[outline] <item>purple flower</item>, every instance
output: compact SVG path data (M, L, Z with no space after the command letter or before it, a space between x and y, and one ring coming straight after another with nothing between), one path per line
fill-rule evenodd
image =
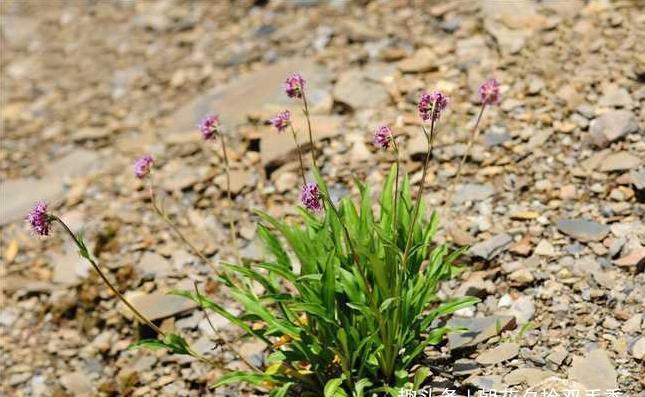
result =
M479 89L480 98L482 103L487 105L496 104L500 101L500 83L495 79L490 79L481 85Z
M47 212L48 206L45 202L39 200L35 205L28 213L26 219L29 223L33 231L37 234L43 236L49 236L50 226L52 220Z
M150 155L146 155L136 160L134 167L134 173L137 178L142 179L146 177L150 172L152 166L154 162L154 158Z
M199 123L198 127L201 132L204 139L207 140L214 138L219 131L219 117L216 115L208 115Z
M431 93L425 92L422 94L418 104L418 110L423 121L431 120L436 121L439 119L442 112L448 105L448 99L441 91L435 91Z
M294 73L288 77L285 81L283 85L284 90L288 97L293 98L301 98L304 90L305 84L305 80L299 73Z
M276 128L278 132L283 132L290 124L290 111L288 110L284 110L286 111L280 112L273 118L268 121Z
M305 208L312 212L317 213L321 212L323 208L320 191L317 185L313 182L309 182L303 186L300 196L300 201Z
M392 141L393 137L391 129L387 125L383 125L378 127L375 131L373 138L373 144L382 149L388 149Z

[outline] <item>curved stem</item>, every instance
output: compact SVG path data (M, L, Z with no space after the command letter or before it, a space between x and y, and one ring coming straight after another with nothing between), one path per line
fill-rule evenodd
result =
M297 135L293 126L293 124L289 123L293 138L297 148L300 167L301 175L303 183L303 186L306 185L306 180L304 166L301 149L297 139Z
M469 154L473 144L477 139L479 135L479 126L486 104L484 102L481 107L474 126L464 154L461 159L457 169L455 178L451 184L449 188L448 198L444 203L444 207L449 206L453 196L455 190L460 181L461 173L462 169Z
M226 178L227 194L227 198L232 209L233 205L230 178L230 169L227 152L224 134L219 134L221 143L222 153L224 161ZM236 258L241 265L242 261L241 256L239 250L239 245L237 239L237 232L236 228L235 223L232 216L229 216L229 227L231 238L231 244L233 244Z
M154 211L179 238L186 245L192 250L194 254L198 256L202 261L210 266L214 270L217 276L218 274L217 268L214 263L203 254L179 229L169 218L166 214L164 210L157 205L156 195L155 194L153 184L150 177L149 188L149 192L151 201L151 205Z
M71 230L61 219L56 216L52 216L53 219L63 226L64 229L73 240L79 249L82 256L89 262L100 277L110 289L126 307L132 311L139 320L146 324L157 333L163 337L165 337L165 333L150 320L137 310L113 284L101 269L98 264L90 255L85 245Z

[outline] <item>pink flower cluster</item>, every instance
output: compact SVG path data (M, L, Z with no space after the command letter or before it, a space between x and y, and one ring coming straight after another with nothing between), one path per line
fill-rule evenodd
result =
M48 236L50 230L51 218L48 214L48 206L45 202L39 201L35 205L27 214L27 221L30 225L33 231L37 234L43 236Z
M284 90L287 96L291 98L301 98L303 94L305 85L305 80L299 73L294 73L288 77L285 81L283 85Z
M495 79L490 79L481 85L479 89L480 98L482 103L487 105L496 104L499 102L501 96L500 93L500 83Z
M134 172L136 177L140 179L145 178L149 174L152 167L154 163L154 158L150 155L146 155L136 160L134 167Z
M393 136L392 131L387 125L382 125L377 128L375 132L373 137L373 141L374 145L382 149L388 149L392 142Z
M269 120L270 123L276 128L278 132L283 132L290 124L290 110L286 110L282 112L279 112L276 116Z
M204 139L209 140L215 138L217 133L219 132L219 125L220 123L218 115L208 115L199 123L198 127L201 132Z
M425 92L422 94L418 104L418 111L423 121L427 121L431 119L436 122L440 119L441 114L448 104L448 98L440 91L435 91L431 93Z
M323 208L322 201L322 197L319 188L316 183L310 182L303 186L300 196L300 201L305 208L312 212L316 213L320 213Z

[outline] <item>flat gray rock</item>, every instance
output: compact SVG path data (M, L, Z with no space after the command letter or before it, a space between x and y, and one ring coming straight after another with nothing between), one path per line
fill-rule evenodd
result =
M519 345L515 343L502 343L496 347L485 351L480 354L476 359L477 363L484 365L493 365L505 361L509 360L517 356L519 352Z
M448 333L448 345L451 351L466 347L474 346L496 335L503 330L512 329L515 325L514 317L509 316L490 316L486 317L465 318L454 317L449 320L447 324L450 327L463 327L469 330L461 333Z
M350 70L340 75L333 91L333 95L336 100L347 105L353 109L368 108L375 108L386 104L389 100L389 96L383 84L367 78L364 72L360 70Z
M581 219L564 219L557 222L557 227L562 233L581 241L601 241L609 232L609 227L592 221Z
M502 381L501 376L495 375L491 375L487 376L472 376L464 381L464 384L483 390L503 390L507 387Z
M611 154L605 158L602 162L600 166L600 170L604 172L618 171L622 171L635 169L639 167L642 163L641 159L624 151Z
M617 382L617 373L612 364L606 351L601 349L597 349L590 352L584 357L574 357L568 375L568 379L582 383L587 389L598 389L602 390L615 389L618 387Z
M639 127L636 117L631 111L623 110L615 110L604 114L592 121L589 128L594 144L600 147L604 147L626 135L637 131Z
M471 255L489 260L495 257L509 246L513 241L511 236L505 233L499 234L484 241L476 244L471 247L469 251Z
M132 293L127 296L132 305L136 308L145 316L152 321L165 318L196 308L197 304L191 300L180 296L169 295L156 292L151 294L141 293ZM130 314L130 310L120 304L122 311Z
M289 75L295 72L302 74L306 81L306 89L310 99L312 108L316 106L314 99L319 96L320 91L329 91L329 75L324 68L312 61L300 58L294 58L262 68L224 86L216 88L209 93L195 98L180 109L170 117L170 124L163 135L171 135L185 133L199 134L197 126L203 117L210 113L219 114L221 122L225 130L230 129L247 122L248 116L266 110L290 108L293 114L300 113L301 104L298 100L287 97L283 91L282 84Z
M462 184L457 187L453 201L456 204L461 204L465 202L472 201L481 201L489 197L494 194L495 190L491 184Z
M53 204L63 199L64 195L64 190L62 181L57 178L46 178L42 179L24 178L25 179L8 180L0 184L0 191L2 196L0 208L0 225L5 225L17 220L24 219L27 213L36 202L40 200Z

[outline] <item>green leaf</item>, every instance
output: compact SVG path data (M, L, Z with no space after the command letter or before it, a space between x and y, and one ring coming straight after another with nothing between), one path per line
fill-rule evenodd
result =
M156 350L163 348L168 349L172 354L192 355L188 343L180 336L176 334L167 334L163 340L153 339L146 339L135 342L128 347L128 350L132 350L140 348L146 348Z
M413 381L413 389L418 391L425 380L431 373L430 369L426 367L421 367L416 370L416 372Z
M152 350L156 350L168 347L163 341L156 339L144 339L133 343L128 346L127 350L135 350L140 348L144 348Z
M288 379L282 376L251 372L239 371L235 371L224 375L217 380L212 386L214 388L220 387L229 384L245 382L255 385L262 385L263 382L270 382L278 384L288 381Z
M280 387L272 390L269 395L269 397L285 397L290 388L293 384L293 382L289 382L284 384Z
M347 397L346 393L341 387L343 380L342 378L334 378L329 380L326 384L324 388L324 397Z

